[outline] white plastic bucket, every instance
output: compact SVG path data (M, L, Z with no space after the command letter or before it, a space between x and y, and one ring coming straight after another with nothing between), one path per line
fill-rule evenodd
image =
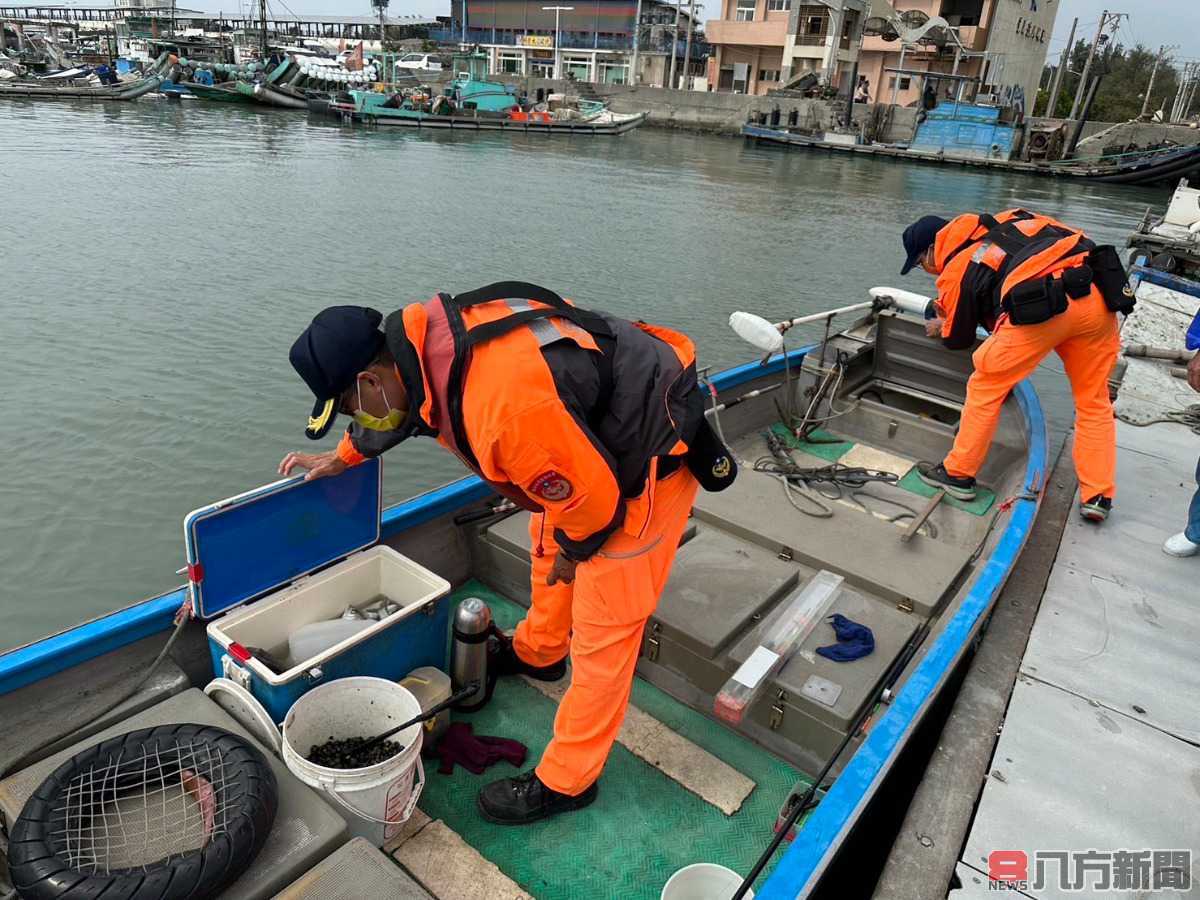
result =
M730 900L742 882L743 877L729 868L717 864L705 863L697 863L685 867L674 873L665 885L661 893L661 900ZM748 889L744 896L749 900L754 897L753 889Z
M368 676L337 679L305 693L289 710L282 726L283 759L290 771L304 783L325 792L346 817L351 835L364 837L378 847L396 836L415 808L425 781L420 755L423 733L420 723L414 724L393 738L405 748L394 757L371 766L354 769L335 769L314 764L306 758L312 746L333 739L373 736L420 714L421 706L411 692L393 681Z

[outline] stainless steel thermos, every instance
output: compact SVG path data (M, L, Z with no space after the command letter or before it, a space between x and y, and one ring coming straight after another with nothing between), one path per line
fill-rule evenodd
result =
M477 680L480 686L475 692L456 704L457 709L469 711L481 708L490 697L488 674L488 638L494 631L492 612L482 599L471 597L460 602L453 619L453 641L451 666L452 688L457 692L472 681Z

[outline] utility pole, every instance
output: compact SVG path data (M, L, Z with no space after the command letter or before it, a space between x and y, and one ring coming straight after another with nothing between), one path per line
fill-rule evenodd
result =
M1079 107L1087 92L1091 70L1095 55L1110 19L1115 22L1120 20L1125 14L1121 13L1110 13L1104 9L1099 22L1095 38L1092 43L1089 52L1080 80L1069 118L1074 119L1079 111Z
M1194 100L1198 87L1200 87L1200 63L1194 67L1191 89L1184 107L1181 119L1186 121L1190 113L1192 104Z
M1154 63L1146 90L1140 114L1140 118L1146 118L1148 115L1152 92L1158 68L1164 57L1167 47L1161 46Z
M561 79L561 57L560 40L561 36L560 29L560 13L563 11L572 11L576 7L556 5L557 6L545 6L541 7L543 11L555 11L555 58L554 77L557 81Z
M1074 45L1074 39L1078 23L1078 16L1073 22L1067 44L1062 53L1059 66L1055 74L1047 108L1045 112L1046 117L1054 118L1058 98L1063 79L1064 73L1068 67L1072 50Z
M261 61L265 63L268 56L267 18L266 0L260 0L259 4L261 21L260 44Z
M676 85L675 79L677 60L677 49L679 26L682 0L676 0L676 5L674 26L672 35L671 52L671 63L669 69L668 87L673 90Z
M1169 121L1173 122L1178 121L1182 118L1185 99L1189 90L1189 86L1195 70L1195 63L1186 63L1182 69L1175 99L1172 106Z
M642 9L642 0L637 0L637 3L633 28L633 37L632 70L630 74L630 84L636 85L641 82L639 64L640 32Z
M690 54L692 43L694 29L695 9L696 4L695 0L689 0L689 16L688 27L683 66L683 79L684 89L687 89L690 64Z

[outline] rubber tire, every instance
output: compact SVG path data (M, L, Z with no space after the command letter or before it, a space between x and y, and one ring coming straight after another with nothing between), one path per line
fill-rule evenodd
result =
M174 724L139 730L106 740L73 756L46 778L26 803L10 833L8 853L11 880L22 900L89 900L103 895L103 900L198 900L215 897L247 869L259 853L269 833L278 809L278 785L264 754L245 739L220 728L193 724ZM228 831L212 839L207 846L147 867L112 871L106 875L85 873L68 865L53 834L57 827L52 822L59 795L77 774L118 754L134 754L145 748L167 749L183 743L208 743L223 754L227 780L221 791L229 808Z

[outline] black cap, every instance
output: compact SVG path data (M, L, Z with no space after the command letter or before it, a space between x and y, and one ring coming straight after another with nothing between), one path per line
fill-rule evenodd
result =
M316 402L304 433L313 440L324 437L335 420L339 397L355 383L357 374L365 370L376 356L384 341L384 336L379 327L383 318L381 313L373 309L356 306L334 306L322 310L292 345L289 356L291 364L315 395Z
M948 224L948 220L935 216L924 216L904 230L902 240L907 256L906 262L900 274L905 275L917 264L921 256L935 241L937 233Z

